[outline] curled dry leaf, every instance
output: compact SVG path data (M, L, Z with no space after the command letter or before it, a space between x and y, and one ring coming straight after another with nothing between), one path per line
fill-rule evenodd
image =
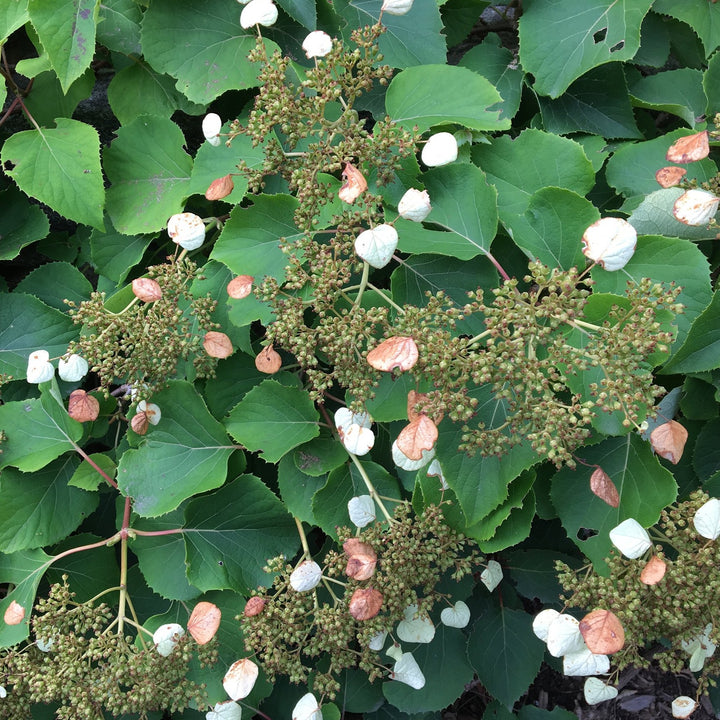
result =
M682 456L684 447L688 437L688 431L679 423L673 420L671 420L660 425L653 430L650 436L651 445L656 454L674 464L678 463Z
M187 629L190 634L198 644L203 645L210 641L215 635L219 627L221 619L221 610L211 602L201 601L194 607L187 624Z
M379 591L373 588L358 588L353 594L349 603L349 611L352 617L360 621L368 620L376 616L382 607L383 597Z
M419 356L418 348L413 338L404 336L393 336L384 341L368 353L367 358L368 363L374 368L381 371L389 372L397 368L403 371L411 369L417 361Z
M267 602L265 598L258 596L251 596L247 602L243 614L247 617L252 617L260 614L263 610Z
M99 416L100 405L98 400L93 396L88 394L83 390L79 389L72 392L69 397L68 406L68 413L70 417L79 422L83 422L94 421Z
M150 422L147 412L142 411L136 413L133 417L130 422L131 427L134 432L139 435L146 435Z
M608 475L598 466L592 474L590 480L590 489L595 495L612 507L617 508L619 505L620 499L618 491L616 487Z
M671 187L677 185L687 172L686 168L681 168L677 166L669 166L659 169L655 174L656 181L664 188Z
M367 189L367 183L362 173L354 166L350 163L346 163L345 168L342 173L343 178L345 178L345 182L338 192L338 197L345 202L351 204Z
M234 183L230 174L216 179L210 184L205 194L206 199L212 201L221 199L226 197L234 190Z
M412 460L421 460L423 450L432 450L438 437L438 430L434 423L426 415L422 414L410 423L402 430L397 439L397 446L400 451Z
M205 334L203 341L203 346L207 354L211 357L223 359L229 357L234 351L230 338L224 333L216 331L210 331Z
M664 560L657 556L653 556L646 564L640 575L640 581L644 584L650 586L659 583L663 578L667 568L667 565Z
M596 609L585 616L579 623L579 629L588 648L595 654L612 654L618 652L624 645L625 635L623 627L616 615L608 610Z
M279 371L282 365L282 361L281 357L274 349L272 345L268 345L255 357L255 367L261 372L268 374L273 374Z
M679 138L676 142L671 145L666 154L666 159L671 162L680 163L684 164L697 161L706 158L709 154L709 146L708 133L706 130L695 134Z
M25 609L20 604L13 600L6 609L4 615L4 622L8 625L17 625L25 618Z
M161 287L155 279L140 277L142 278L137 278L132 281L132 290L135 296L144 302L153 302L161 299L163 293Z
M243 299L249 296L252 291L252 285L255 277L248 275L239 275L229 282L226 289L229 296L234 299Z

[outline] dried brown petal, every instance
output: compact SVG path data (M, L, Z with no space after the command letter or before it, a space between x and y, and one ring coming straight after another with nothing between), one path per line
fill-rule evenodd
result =
M617 508L619 505L620 499L618 491L616 487L608 475L599 467L592 473L590 480L590 489L595 495L612 507Z
M349 611L352 617L360 621L371 619L377 615L382 607L383 597L379 591L373 588L358 588L353 594L349 603Z
M646 585L654 585L660 582L664 576L667 568L666 562L657 556L653 556L646 564L640 575L640 581Z
M423 450L430 450L433 448L438 436L438 431L433 421L425 415L421 414L401 431L397 439L397 448L407 457L411 460L421 460L423 456Z
M660 169L655 173L656 181L664 188L671 187L677 185L686 174L687 169L676 166L668 166Z
M272 345L268 345L255 357L255 367L261 372L268 374L274 374L281 368L282 364L281 356L275 351Z
M418 348L413 338L402 336L393 336L384 341L368 353L367 358L368 363L374 368L381 371L389 372L397 368L403 371L411 369L417 361L419 356Z
M345 571L346 575L352 579L363 581L369 579L374 573L377 563L377 559L374 553L372 555L360 554L352 555L348 560Z
M194 607L187 624L187 629L190 634L198 644L203 645L210 641L215 635L219 627L221 619L221 610L211 602L201 601Z
M207 354L211 357L224 359L230 356L234 352L231 340L227 335L221 332L214 331L210 331L205 334L203 341L203 346Z
M680 163L688 163L700 160L709 155L709 148L708 133L706 130L698 133L680 138L669 148L666 154L666 159L671 162Z
M258 596L251 596L247 602L243 614L247 617L252 617L260 614L264 609L266 602L265 598Z
M348 557L359 554L363 554L376 556L375 551L371 545L353 537L346 540L343 544L343 548Z
M4 615L4 622L8 625L16 625L22 622L25 616L25 609L20 604L13 600L6 609Z
M674 464L678 463L682 456L685 444L688 437L688 431L679 423L673 420L671 420L657 427L651 432L650 439L651 445L655 453Z
M83 390L79 389L72 392L69 397L68 406L68 413L70 417L80 422L94 421L98 417L100 406L99 401L91 395L89 395Z
M150 278L140 277L142 278L137 278L132 281L132 290L135 296L144 302L153 302L159 300L163 295L161 287L156 280Z
M616 615L605 609L596 609L585 616L579 623L579 629L588 648L592 653L605 655L617 652L624 646L625 633L622 625Z
M352 203L367 189L367 183L362 173L354 166L350 163L346 163L345 168L342 174L345 179L345 182L338 192L338 197L345 202Z
M150 423L147 412L142 411L136 413L132 418L130 422L131 427L134 432L139 435L145 435L149 427Z
M231 175L229 174L212 181L205 194L206 199L212 201L221 199L226 197L234 190L234 184Z
M427 394L418 392L414 390L409 391L407 401L407 406L408 420L411 422L424 412L422 406L429 400L429 396ZM444 416L442 412L438 412L432 416L432 420L436 425L440 423ZM419 412L415 410L416 405L421 405L421 411Z
M234 299L243 299L251 294L254 277L249 275L239 275L229 282L226 289L229 296Z

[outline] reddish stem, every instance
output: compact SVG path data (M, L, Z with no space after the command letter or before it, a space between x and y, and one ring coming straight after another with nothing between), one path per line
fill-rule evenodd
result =
M111 478L84 452L84 450L77 445L75 445L75 449L81 456L87 462L115 489L117 490L118 486L116 482Z

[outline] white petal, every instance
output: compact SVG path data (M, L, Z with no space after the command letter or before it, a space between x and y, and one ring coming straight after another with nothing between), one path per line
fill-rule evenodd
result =
M312 589L318 585L322 576L322 570L318 564L311 560L305 560L296 567L291 574L289 579L291 587L298 592L306 592Z
M647 531L633 518L628 518L610 531L609 536L612 543L624 556L630 559L635 559L643 555L652 545Z
M486 569L482 572L480 577L481 581L487 588L491 592L497 587L503 578L503 574L501 566L497 561L490 560Z
M431 642L435 634L435 627L432 621L429 617L426 612L418 612L417 605L414 604L407 607L404 612L405 619L398 624L396 631L398 638L405 642L427 643Z
M394 660L397 661L402 657L403 653L402 649L399 643L393 641L393 644L386 650L386 654Z
M242 714L242 708L233 700L216 703L213 709L206 714L206 720L241 720Z
M578 620L567 614L559 614L549 626L546 640L548 649L551 655L555 657L560 657L570 653L574 653L586 649L585 643L581 633L580 633Z
M434 446L431 450L422 450L422 456L420 460L413 460L407 457L397 446L397 441L394 441L391 450L394 463L404 470L411 471L417 470L428 464L435 457L435 450Z
M344 431L352 424L356 424L366 428L370 428L373 421L369 413L365 412L357 413L352 412L349 408L341 407L334 413L334 421L338 431Z
M198 248L203 244L205 237L205 227L201 218L193 213L180 213L170 217L167 226L167 230L168 234L174 242L187 250L193 250Z
M344 432L340 433L343 445L351 453L358 456L366 455L374 445L375 437L372 430L353 423Z
M600 675L608 673L610 665L608 656L603 654L595 654L586 648L578 652L566 654L563 658L563 674L570 676Z
M54 638L48 638L50 639L42 638L38 638L36 642L36 646L41 652L45 653L49 652L54 644Z
M28 361L28 365L33 364L42 364L49 361L49 352L43 349L40 349L33 352L29 355Z
M309 59L315 57L324 57L332 50L332 38L325 32L318 30L308 34L302 44L302 48Z
M557 610L549 608L542 611L535 616L532 626L534 634L543 642L547 642L548 631L550 626L560 614Z
M605 701L613 699L618 696L618 691L616 687L610 686L596 677L588 677L584 684L584 694L585 700L590 706Z
M429 466L428 465L427 475L430 476L438 477L441 485L441 489L446 490L450 488L446 481L443 473L441 465L437 459L433 459Z
M457 601L454 606L445 608L441 611L441 622L448 627L461 628L466 627L470 619L470 611L466 603L462 601Z
M55 371L53 365L49 362L36 362L34 363L29 363L26 372L26 379L28 383L37 384L48 381L52 379Z
M694 527L701 536L713 540L717 539L720 534L720 499L716 498L711 498L698 509L695 514L693 520Z
M412 653L404 653L395 664L390 678L406 684L415 689L420 689L424 687L425 683L425 678Z
M70 354L67 359L61 358L58 363L58 374L62 380L70 382L76 382L82 379L87 373L89 368L86 360L79 355L75 354Z
M4 686L0 686L0 699L4 699L7 695L7 692Z
M241 13L240 22L243 29L247 29L256 25L270 26L277 20L278 14L277 8L271 0L251 0L243 9Z
M411 8L414 0L384 0L382 7L382 11L388 14L397 16L406 14Z
M216 137L207 138L207 141L211 146L216 147L220 146L222 141L220 137L218 136L214 136Z
M451 133L445 132L440 132L431 136L425 144L421 153L421 158L424 164L430 167L442 166L451 163L457 159L458 151L457 141Z
M159 406L154 403L149 403L143 400L138 403L137 411L146 413L146 417L148 422L153 425L157 425L160 421L161 417L161 411Z
M227 694L233 701L246 698L252 690L257 679L259 672L258 666L250 659L244 658L233 663L223 678L223 686Z
M176 623L169 623L161 626L153 633L153 641L159 654L163 656L169 656L177 644L179 638L183 636L185 632L182 626Z
M322 711L315 697L312 693L307 693L296 704L292 712L292 720L322 720Z
M428 216L431 211L430 199L426 190L421 191L411 187L402 197L398 205L398 212L402 218L416 222L421 222Z
M702 226L708 224L710 220L714 217L720 204L720 199L713 194L707 191L699 189L691 189L682 194L675 203L673 209L673 215L678 221L691 226Z
M387 632L381 631L374 635L371 639L368 644L368 646L370 649L378 652L382 650L385 640L387 636Z
M381 268L389 263L397 246L398 240L398 234L392 226L387 224L383 224L362 232L356 239L354 245L356 254L375 268Z
M204 137L208 140L217 136L221 130L222 126L222 121L219 115L215 113L209 113L203 118L202 125L202 130Z
M699 645L692 654L690 658L689 665L689 669L693 672L699 672L703 668L706 657L704 648L700 645Z
M359 528L365 527L376 519L375 505L371 495L362 495L351 498L348 504L348 511L351 522Z
M696 701L692 698L688 696L679 696L673 700L671 706L673 718L688 718L694 711L697 705Z
M615 271L625 266L634 253L637 242L637 234L633 226L623 218L607 217L595 222L585 230L582 240L583 244L583 253L590 259L597 263L607 271Z

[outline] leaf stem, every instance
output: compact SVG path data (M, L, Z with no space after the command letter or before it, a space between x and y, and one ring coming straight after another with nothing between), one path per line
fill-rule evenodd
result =
M368 284L369 274L369 270L370 266L368 262L364 260L362 275L357 295L353 304L353 307L356 308L360 306L360 302L362 298L364 291Z
M297 527L300 538L303 551L303 558L311 559L311 555L308 544L306 536L304 530L302 526L302 522L296 517L294 517L295 522Z
M371 497L378 506L386 519L390 523L395 522L387 510L381 498L374 487L361 463L355 454L348 452L349 456L363 479Z

